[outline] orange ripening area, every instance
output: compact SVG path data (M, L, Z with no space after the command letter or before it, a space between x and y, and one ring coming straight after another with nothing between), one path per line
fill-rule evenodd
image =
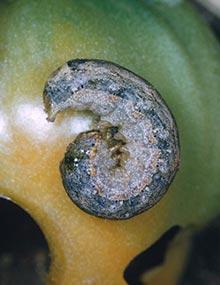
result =
M69 111L64 114L60 114L54 123L47 122L41 101L26 98L17 103L11 114L4 115L4 123L8 124L4 135L7 139L2 143L0 156L1 162L1 179L0 186L2 194L10 198L29 212L41 227L49 243L52 257L52 264L49 278L52 284L69 284L70 280L74 284L82 284L86 282L93 284L112 284L113 276L116 284L125 284L123 277L123 271L132 258L138 254L154 241L158 234L166 225L166 214L161 217L160 213L166 213L166 203L165 199L151 210L132 219L124 221L113 221L97 218L87 214L74 205L67 195L63 187L59 170L59 164L63 157L67 146L79 132L90 129L92 117L81 113L76 113ZM12 120L13 116L16 116L16 121Z

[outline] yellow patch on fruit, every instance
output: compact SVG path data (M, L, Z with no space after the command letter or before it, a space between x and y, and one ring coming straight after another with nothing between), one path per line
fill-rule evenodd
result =
M174 224L185 224L207 220L217 212L219 207L219 158L220 144L219 99L218 95L219 85L219 46L212 35L186 2L179 1L174 5L157 1L105 1L100 0L86 1L36 1L18 0L16 1L1 1L0 8L0 195L10 198L27 211L41 227L48 241L52 258L51 268L48 279L49 284L58 285L92 285L121 285L126 284L123 278L123 270L133 258L156 240L166 229ZM92 117L68 112L59 115L55 123L48 123L43 109L42 94L45 82L51 72L68 60L75 58L99 58L112 61L128 68L151 82L162 94L177 119L182 149L181 169L165 197L152 209L129 220L121 221L113 221L96 218L85 213L75 206L68 197L63 187L59 171L59 165L67 146L78 133L89 128Z

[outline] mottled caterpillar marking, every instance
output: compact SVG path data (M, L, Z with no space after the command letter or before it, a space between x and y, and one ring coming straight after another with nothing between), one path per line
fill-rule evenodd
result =
M113 63L100 60L90 60L79 59L69 61L53 73L46 83L43 96L45 108L48 115L48 120L54 121L57 113L69 108L76 110L89 110L96 114L99 119L93 130L79 134L76 138L68 147L64 158L60 164L60 170L64 187L66 191L75 204L88 213L97 216L110 219L126 219L138 214L150 208L162 198L175 175L179 165L179 141L175 122L168 108L156 90L146 81L130 71Z

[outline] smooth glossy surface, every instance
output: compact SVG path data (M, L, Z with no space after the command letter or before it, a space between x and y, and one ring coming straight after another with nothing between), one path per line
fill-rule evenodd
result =
M101 285L124 284L123 271L131 259L146 248L169 227L175 224L183 225L207 220L219 210L219 176L220 126L219 73L220 69L218 44L208 29L186 3L179 1L167 1L162 4L158 1L130 1L126 0L114 1L33 1L21 0L12 2L0 1L0 62L0 103L1 129L0 149L0 195L8 196L28 211L41 227L49 243L52 256L52 264L49 280L51 284L61 285L78 284L90 284ZM146 78L161 92L173 112L178 124L182 149L181 169L166 196L151 210L130 220L113 222L98 219L85 214L71 203L63 189L59 174L58 165L73 134L69 124L62 124L67 120L79 120L79 116L73 118L72 113L61 115L53 125L45 121L42 133L39 140L38 122L28 118L17 118L17 112L25 106L26 112L30 114L30 106L44 117L41 97L45 81L50 73L69 58L101 58L119 63ZM83 129L87 128L87 118Z

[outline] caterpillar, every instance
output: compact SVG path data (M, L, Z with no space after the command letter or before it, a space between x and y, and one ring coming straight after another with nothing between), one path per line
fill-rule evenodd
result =
M46 82L43 94L44 105L49 121L54 121L58 113L70 108L76 110L89 110L95 114L97 119L91 130L79 134L72 143L68 146L63 159L60 164L60 169L63 185L68 195L76 205L86 212L95 216L110 219L128 219L150 208L158 202L166 192L179 167L180 157L180 151L177 127L174 118L163 99L151 84L132 72L116 64L104 60L82 59L76 59L69 61L55 71Z

